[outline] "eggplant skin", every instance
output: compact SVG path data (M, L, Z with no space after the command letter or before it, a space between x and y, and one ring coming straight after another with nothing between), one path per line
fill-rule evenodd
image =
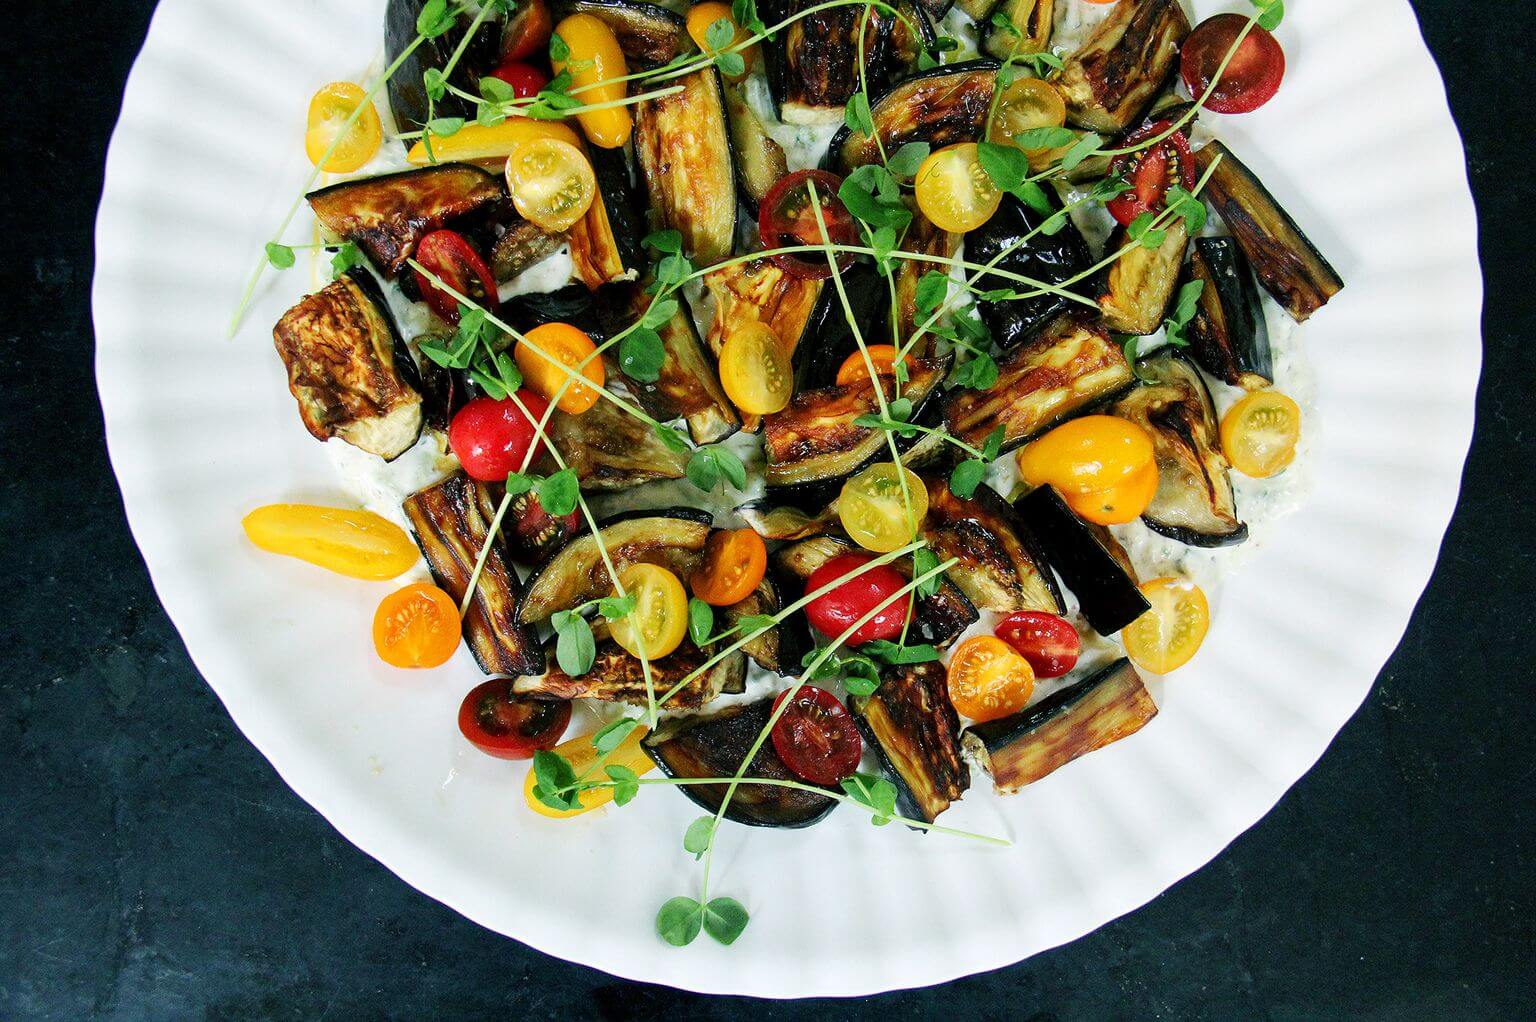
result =
M327 230L358 245L386 277L393 278L401 271L423 237L447 224L506 202L505 186L497 176L471 164L447 164L340 183L310 193L306 198L318 220Z
M928 511L920 532L940 561L956 558L960 561L946 574L979 610L1003 613L1032 610L1062 615L1067 610L1035 539L1006 502L986 484L979 486L971 499L956 498L943 478L928 481Z
M1203 285L1194 317L1186 328L1190 353L1204 370L1225 383L1255 391L1269 387L1273 380L1273 366L1266 320L1248 261L1232 237L1206 237L1197 239L1185 273L1188 281L1200 281Z
M986 223L964 236L968 261L995 265L1002 270L1060 286L1084 273L1093 261L1086 241L1070 218L1053 236L1039 232L1047 218L1010 194ZM1035 335L1043 326L1070 309L1076 303L1058 294L1044 294L1033 298L1001 301L977 300L978 309L995 342L1006 351ZM985 275L976 283L980 290L1015 288L1015 282ZM1046 189L1053 207L1059 211L1062 205L1052 189Z
M388 0L385 16L385 65L391 64L415 44L416 50L406 57L389 81L388 90L391 111L401 131L425 123L429 117L429 101L423 79L427 70L445 68L453 52L463 42L468 23L466 18L442 36L418 42L417 22L426 0ZM468 43L450 78L450 84L473 94L480 77L490 73L500 62L501 25L498 20L487 19ZM436 117L464 116L472 120L477 112L472 104L449 91L430 108Z
M759 212L759 205L778 181L788 174L787 158L782 147L772 138L747 100L743 84L726 83L724 87L732 150L736 165L740 200L754 216Z
M979 141L983 135L996 81L998 64L988 59L948 65L912 75L893 87L873 104L870 117L888 153L908 142L929 142L934 151L954 143ZM833 169L845 174L859 166L880 161L880 150L873 137L844 128L835 135L827 155Z
M865 76L875 96L916 66L919 50L931 45L932 30L925 15L900 0L896 3L920 30L915 39L906 24L883 10L853 6L829 9L796 19L768 43L765 55L770 85L777 99L781 121L792 124L834 124L844 121L844 108L860 87L860 27L864 27ZM815 4L815 0L784 0L763 16L770 23L796 15Z
M274 344L288 372L289 386L307 430L320 441L335 437L389 461L413 447L425 422L419 376L409 353L401 342L386 303L366 271L354 269L298 303L283 316L274 329Z
M600 400L583 414L573 415L556 410L552 412L547 427L548 438L576 474L583 492L624 490L654 481L684 478L688 457L668 448L651 427L608 401Z
M631 277L647 264L643 251L643 238L646 232L644 210L623 151L602 149L594 146L587 150L597 184L597 192L590 210L568 231L569 248L576 276L592 291L605 284Z
M549 657L550 668L545 675L520 677L514 684L514 692L536 698L563 700L581 698L643 706L648 704L645 670L640 660L608 638L598 642L593 667L585 674L575 678L566 674L553 656ZM746 657L739 651L727 656L709 670L678 691L666 704L668 710L695 710L726 693L738 693L744 690ZM668 656L650 660L651 691L659 697L703 665L708 657L690 642L686 642Z
M634 151L648 192L655 226L659 229L672 228L681 232L683 251L699 266L709 266L730 256L734 242L737 204L734 171L719 73L711 66L675 81L684 91L635 104Z
M1066 101L1068 123L1098 132L1118 133L1130 126L1162 90L1177 66L1180 48L1192 29L1179 0L1122 0L1077 52L1070 55L1054 83Z
M567 241L565 233L548 233L529 221L518 218L509 224L492 246L490 264L498 283L505 283L557 252Z
M1107 529L1082 521L1051 486L1045 485L1028 492L1017 500L1013 507L1042 548L1047 564L1059 574L1064 585L1077 597L1080 609L1090 626L1101 635L1113 635L1150 609L1126 556Z
M899 264L896 276L897 321L892 343L901 347L929 317L918 313L916 298L918 284L934 264L904 258ZM934 224L919 210L915 210L901 245L906 251L948 258L954 258L966 236L943 230ZM917 358L929 355L933 350L932 336L925 333L912 349Z
M897 785L899 810L903 815L932 822L969 788L970 770L962 755L959 719L949 699L945 668L936 662L889 669L872 696L851 698L850 706L867 742L876 750L887 773Z
M1023 35L1023 40L1017 39L1012 32L988 21L989 10L979 16L972 14L975 20L986 25L982 49L987 53L1001 60L1006 59L1013 53L1026 54L1039 53L1048 49L1054 29L1054 14L1055 0L1005 0L991 6L1000 8Z
M1151 334L1160 328L1179 279L1188 243L1188 232L1183 220L1168 224L1163 242L1153 250L1137 244L1125 250L1106 270L1099 289L1098 302L1106 324L1113 332L1136 335ZM1123 226L1116 229L1108 243L1108 251L1117 251L1127 245L1128 231Z

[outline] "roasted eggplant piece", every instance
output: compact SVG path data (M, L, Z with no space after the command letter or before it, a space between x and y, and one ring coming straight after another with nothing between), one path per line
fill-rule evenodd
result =
M683 478L688 458L667 446L652 428L607 400L600 400L580 416L557 411L552 412L547 427L548 437L570 468L576 472L582 491L620 490L659 480Z
M860 27L865 28L862 44L866 76L871 93L876 95L916 67L921 50L934 46L932 29L924 15L902 3L908 19L918 32L915 36L906 21L894 17L887 11L853 6L834 8L797 19L764 46L768 80L784 124L831 124L843 121L845 105L860 88ZM764 18L771 23L795 15L814 5L815 0L780 0Z
M1017 715L968 728L963 737L964 745L990 774L998 793L1011 794L1049 774L1077 758L1137 732L1159 712L1131 663L1123 657L1079 682L1058 690Z
M871 106L872 121L887 152L893 152L907 142L928 142L935 151L949 144L981 140L993 95L998 65L989 59L939 67L912 75L890 89ZM873 137L844 128L835 135L828 152L830 168L844 174L859 166L880 161L880 150ZM841 104L837 116L841 119Z
M474 37L465 42L469 19L464 19L443 35L418 42L418 19L427 0L388 0L385 15L385 64L391 64L411 50L389 80L388 91L391 111L400 130L406 131L427 122L430 116L475 118L475 106L449 92L430 106L424 80L425 72L445 68L455 50L463 45L464 51L449 78L449 83L472 94L476 94L479 77L489 74L499 63L501 27L498 21L487 19L477 29Z
M386 277L393 278L405 265L423 236L444 226L505 203L506 191L499 177L470 164L447 164L340 183L310 193L306 198L319 222L329 231L358 245Z
M916 298L918 284L927 273L936 268L935 264L912 259L903 259L899 263L896 274L897 323L892 343L900 348L928 318L927 314L918 314ZM946 258L957 256L964 235L943 230L934 224L918 209L908 227L901 246L907 251ZM915 357L927 356L932 350L931 335L925 334L912 348ZM861 320L866 325L870 320Z
M1213 141L1195 153L1199 172L1206 173L1219 155L1220 159L1203 192L1247 256L1260 283L1298 323L1306 320L1344 287L1342 279L1248 167L1238 160L1224 144Z
M1077 599L1081 611L1092 628L1102 635L1111 636L1151 609L1123 552L1106 529L1081 520L1050 485L1032 490L1017 500L1013 506L1042 549L1046 560Z
M513 219L492 245L490 264L497 281L504 284L557 252L567 241L565 233L548 233L531 222L520 218Z
M1047 326L1037 339L1008 351L999 361L999 377L987 390L955 390L946 395L944 411L946 425L952 434L980 449L997 426L1005 426L1004 450L1012 450L1060 422L1134 384L1134 375L1121 349L1100 325L1087 323L1068 313Z
M1054 83L1066 101L1068 123L1098 132L1117 133L1129 127L1161 92L1176 68L1180 48L1192 29L1179 0L1127 0L1118 4L1078 51L1070 55Z
M812 335L811 326L823 304L818 300L833 290L819 280L799 278L787 273L770 260L763 259L726 266L705 275L704 282L715 302L715 313L707 334L709 346L717 360L727 338L743 326L755 322L761 322L772 330L789 355L794 356L803 337ZM755 433L763 420L760 415L741 413L742 428Z
M884 338L883 334L873 337L872 324L882 331L889 318L889 287L872 262L858 261L842 272L843 292L848 296L846 309L837 288L829 282L814 282L819 288L819 296L801 335L803 342L795 347L796 390L802 391L834 385L838 369L847 356L858 349L849 318L859 324L867 343Z
M897 787L899 812L906 817L932 822L969 788L970 771L961 754L960 722L948 696L945 667L935 662L886 669L880 687L869 697L854 697L850 702L854 717L869 744L876 750L887 774Z
M1059 286L1083 273L1093 263L1088 245L1070 218L1055 234L1046 235L1039 230L1047 218L1011 195L1005 196L996 213L985 224L964 236L968 261L983 264L995 263L1000 270ZM978 309L995 342L1006 351L1037 334L1042 327L1078 303L1060 295L1046 294L1031 298L999 301L978 300ZM976 284L979 289L1031 290L1029 285L984 274ZM1056 211L1062 207L1053 190L1046 190ZM1031 240L1020 245L1025 236Z
M635 105L634 150L649 197L653 224L658 229L671 228L680 231L683 251L698 266L709 266L730 256L734 242L737 208L734 169L720 77L716 69L710 66L673 82L684 91L646 100Z
M771 136L747 100L742 84L725 83L724 87L726 110L732 150L735 159L739 198L755 216L759 205L774 185L788 173L787 159L782 147Z
M1032 610L1062 615L1066 608L1036 540L1010 507L995 491L983 483L969 500L954 496L944 478L928 481L928 511L920 532L941 562L954 557L960 561L946 573L977 609L1005 613Z
M1203 286L1194 316L1185 329L1190 353L1205 371L1227 384L1257 391L1272 385L1273 367L1265 316L1248 261L1232 237L1197 238L1186 271L1188 281L1201 281Z
M778 674L788 674L798 663L799 651L786 633L786 629L782 625L765 631L745 644L741 649L751 660L764 669ZM750 616L775 616L785 605L778 585L772 576L766 576L752 594L735 604L719 609L722 630L733 626L743 618Z
M736 512L765 540L791 541L826 534L837 522L834 505L814 516L800 508L776 505L772 500L759 500L737 507Z
M574 678L563 671L552 653L548 657L550 667L545 675L520 677L514 684L515 693L532 697L565 700L581 698L643 706L648 704L645 669L641 661L609 638L598 642L593 667L583 675ZM695 710L726 693L738 694L744 690L746 657L738 651L725 657L673 695L666 705L668 710ZM705 664L710 657L689 641L667 656L650 660L651 693L659 697Z
M1181 219L1166 226L1163 242L1152 250L1137 244L1124 251L1105 271L1098 290L1098 302L1109 330L1124 334L1148 335L1160 328L1179 279L1188 243L1188 230ZM1128 241L1127 229L1121 226L1110 236L1108 252L1119 251Z
M684 19L666 8L640 0L558 0L552 5L556 21L577 13L590 15L603 22L614 32L627 63L634 67L647 68L666 63L677 57L692 45L687 36Z
M771 698L754 703L734 706L711 715L669 719L641 743L666 776L677 778L735 777L773 712ZM833 798L801 790L774 786L744 784L737 787L724 818L751 826L798 828L817 823L838 804ZM744 773L748 776L769 779L799 781L780 760L771 741L762 742ZM709 812L717 812L724 799L727 784L678 786L687 797Z
M590 290L631 276L647 265L641 245L646 231L644 211L622 150L606 150L593 146L587 150L597 184L596 196L586 215L572 226L568 233L569 248L576 275Z
M600 343L610 335L609 324L599 313L599 299L581 285L571 284L553 291L518 293L502 303L501 318L520 333L526 333L538 326L554 322L567 323L577 327Z
M462 601L487 537L495 510L486 489L461 472L406 499L402 506L438 585L458 603ZM463 624L464 637L481 668L488 674L518 676L540 674L544 671L544 656L533 628L518 622L515 612L522 592L516 572L493 543L488 552Z
M1054 28L1055 0L1004 0L999 4L994 0L985 14L972 16L985 25L982 49L987 53L1002 60L1013 54L1032 54L1048 51ZM987 19L994 10L1000 10L1018 30L1019 35ZM971 12L963 0L961 6ZM982 6L975 1L971 0L973 6Z
M1154 531L1192 546L1213 547L1237 544L1247 539L1247 526L1238 520L1226 457L1220 448L1219 425L1210 393L1194 364L1167 351L1140 362L1137 368L1144 382L1116 403L1110 412L1141 426L1153 438L1160 486L1141 519Z
M292 307L274 327L274 344L287 369L290 391L298 404L303 424L316 439L336 438L390 461L416 444L424 422L420 377L410 354L402 342L382 293L364 269L354 269Z

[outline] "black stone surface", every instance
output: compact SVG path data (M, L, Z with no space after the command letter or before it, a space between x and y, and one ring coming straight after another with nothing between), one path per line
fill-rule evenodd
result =
M1536 1012L1536 812L1533 517L1536 318L1531 299L1533 44L1528 0L1416 0L1427 37L1446 77L1478 200L1487 286L1486 367L1465 491L1432 584L1374 692L1319 764L1270 815L1211 864L1137 912L1072 945L1009 968L937 988L846 1003L749 1004L627 983L548 958L473 925L408 888L344 840L291 792L236 730L193 668L156 600L126 526L104 451L92 377L91 234L105 148L124 80L154 5L148 0L11 6L5 59L0 348L0 594L0 1020L639 1018L959 1017L981 1019L1530 1019Z

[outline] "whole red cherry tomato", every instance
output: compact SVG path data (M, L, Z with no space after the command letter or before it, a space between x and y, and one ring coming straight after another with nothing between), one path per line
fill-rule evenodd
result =
M1075 666L1081 651L1081 638L1071 623L1059 616L1041 612L1025 611L1011 614L998 623L993 632L1029 662L1037 678L1053 678L1065 675Z
M486 754L503 759L529 759L536 751L554 748L569 724L572 710L569 702L536 700L514 694L511 679L497 678L486 681L470 691L461 704L458 719L460 729L465 738Z
M851 716L832 693L807 685L800 688L773 727L771 737L776 752L792 773L810 783L831 786L856 772L862 752L862 740ZM777 711L790 694L787 690L777 697L774 707Z
M902 589L907 583L900 573L888 565L880 565L863 572L812 600L806 607L807 618L818 631L830 637L838 637L876 607ZM911 603L911 594L907 593L887 606L854 631L847 642L853 645L883 639L894 639L900 635ZM812 593L860 569L874 558L860 553L846 553L833 558L814 571L807 582L806 593Z
M537 450L530 456L529 452L534 442L536 421L542 418L548 407L547 401L534 392L525 388L517 392L516 397L527 410L528 415L511 399L498 400L483 396L470 401L454 417L449 426L449 445L469 476L481 481L504 481L510 473L525 471L538 456Z
M510 86L516 98L530 98L535 96L548 84L549 78L536 67L521 61L509 61L491 72L491 76L500 80Z

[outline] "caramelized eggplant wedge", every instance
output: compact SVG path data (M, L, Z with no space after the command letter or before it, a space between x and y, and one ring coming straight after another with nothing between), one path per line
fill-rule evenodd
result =
M953 143L978 141L983 135L994 89L998 65L989 59L945 66L914 74L893 87L872 105L871 118L886 152L893 152L907 142L929 142L934 151ZM845 128L835 135L827 156L832 168L844 174L859 166L880 161L880 149L873 137Z
M875 96L916 67L920 51L933 45L933 32L925 16L905 3L899 3L906 18L896 18L887 10L849 6L825 10L797 19L764 46L768 78L782 121L788 124L834 124L843 121L845 106L859 88L861 44L870 92ZM815 0L784 0L780 11L787 19L814 5ZM776 22L779 9L766 19Z
M1152 250L1137 244L1126 250L1107 268L1100 283L1098 301L1106 325L1114 332L1137 335L1151 334L1160 328L1179 279L1188 243L1188 232L1183 220L1176 220L1166 227L1163 242ZM1123 226L1116 229L1108 242L1108 252L1119 251L1128 241L1127 229Z
M1197 238L1186 272L1188 280L1204 283L1194 317L1185 330L1190 353L1204 370L1225 383L1249 390L1260 390L1272 385L1273 367L1266 320L1249 264L1232 237Z
M770 260L763 259L726 266L705 275L704 282L715 302L715 313L707 334L709 346L717 360L726 340L740 328L751 323L760 322L769 327L792 358L802 338L811 334L810 327L821 305L818 300L826 293L834 291L819 280L804 279L788 274ZM763 417L742 412L742 427L749 432L757 432Z
M556 21L577 13L590 15L601 21L612 30L631 69L638 67L647 68L666 63L691 48L683 18L664 7L638 0L560 0L552 5Z
M504 204L506 193L502 180L487 171L469 164L448 164L339 183L310 193L306 198L317 219L330 232L357 244L385 276L391 279L400 272L422 238L434 230Z
M986 484L979 486L971 499L956 498L944 479L928 481L928 511L920 532L941 562L954 557L960 561L946 573L977 609L1005 613L1029 610L1060 614L1066 609L1035 539L1006 502Z
M826 282L818 282L819 296L801 336L804 343L796 346L796 390L809 390L833 385L842 362L858 347L849 319L861 325L866 341L872 343L877 339L870 325L881 331L889 320L889 293L887 283L870 261L858 261L842 273L843 292L848 296L846 309L836 286Z
M1005 427L1004 450L1014 449L1058 423L1131 386L1136 381L1120 347L1100 325L1087 323L1068 313L1051 324L1032 342L1020 345L1000 358L998 380L986 390L955 390L947 394L944 405L945 422L950 432L980 450L997 425Z
M600 400L584 413L576 416L554 410L547 425L549 439L576 473L583 491L620 490L659 480L683 478L688 458L667 446L652 428L606 400Z
M1046 217L1012 196L1005 196L997 212L981 227L964 236L968 261L983 264L995 263L1000 270L1059 286L1086 271L1093 261L1086 241L1070 218L1053 236L1039 232ZM1001 301L977 301L979 311L995 342L1006 351L1036 335L1043 326L1078 304L1061 295L1045 294L1033 298ZM977 283L978 289L1032 290L1028 285L984 274ZM1058 212L1062 207L1053 190L1046 190Z
M771 698L754 703L729 707L715 714L669 719L643 741L643 746L665 775L675 778L733 777L741 768L771 716ZM838 804L833 798L806 791L775 786L745 784L737 787L724 818L751 826L802 828L818 822ZM799 781L778 757L772 742L761 742L744 775L775 780ZM687 797L708 812L717 812L725 797L727 784L678 786Z
M389 80L388 88L390 109L401 132L426 123L429 117L464 117L474 120L476 108L450 91L430 106L423 78L428 70L440 70L447 66L453 53L462 46L463 52L448 80L451 85L475 95L480 76L489 74L499 63L501 27L498 21L488 19L479 26L473 38L466 42L467 18L439 37L423 40L419 38L418 19L427 0L388 0L385 13L385 63L390 66L397 60L404 58Z
M929 271L935 268L935 264L911 259L899 261L896 278L897 321L893 343L901 347L927 319L928 315L918 313L916 299L918 284ZM906 251L947 258L956 257L965 236L936 227L920 210L915 210L901 245ZM915 357L927 356L932 348L931 335L925 334L913 348Z
M1094 631L1110 637L1150 609L1124 551L1103 526L1095 526L1080 519L1053 488L1047 485L1034 489L1017 500L1013 506L1040 546L1049 565L1059 574L1062 582L1076 597L1081 611Z
M775 673L787 675L798 663L798 652L782 625L765 631L745 644L741 650L759 667ZM771 576L766 576L752 594L735 604L719 609L721 631L734 626L747 616L772 616L778 614L784 604L778 585Z
M825 534L838 523L834 505L813 516L800 508L775 505L771 500L760 500L737 507L736 511L764 540L792 541Z
M606 150L594 146L587 150L597 184L596 196L587 213L571 227L568 233L569 248L576 276L590 289L595 290L604 284L631 277L647 264L642 248L643 237L646 233L645 215L625 157L621 150Z
M964 745L989 773L999 794L1011 794L1044 777L1077 758L1137 732L1159 712L1131 663L1122 658L1079 682L1058 690L1015 716L970 727L963 736Z
M990 7L1008 16L1008 22L1018 30L1018 35L1004 26L987 20L992 10L974 18L986 25L982 48L988 54L1001 60L1007 59L1011 55L1040 53L1049 49L1054 27L1055 0L1003 0L1001 4L993 2ZM963 1L960 5L971 13Z
M488 533L495 509L486 490L462 472L407 498L402 505L437 584L458 603L462 601ZM488 552L463 624L464 637L481 668L488 674L519 676L539 674L544 671L544 656L533 628L519 622L515 613L522 592L517 574L495 544Z
M755 216L760 204L774 185L788 173L787 159L783 149L769 134L759 117L747 101L743 84L726 83L724 87L727 118L732 150L736 165L739 198Z
M886 773L897 787L899 814L932 823L949 805L961 798L970 785L970 769L961 755L960 722L948 696L945 668L936 662L887 669L879 688L869 697L854 697L849 704L866 739L876 750Z
M400 338L387 305L375 282L364 270L354 269L291 308L274 327L274 344L287 369L289 385L306 429L319 440L337 437L362 450L391 461L415 444L424 422L420 377L409 353Z
M1208 389L1193 363L1166 351L1140 363L1138 369L1145 382L1112 406L1111 413L1141 425L1153 439L1159 478L1158 490L1141 518L1151 530L1192 546L1213 547L1239 543L1247 539L1247 526L1238 519L1227 461L1219 443L1219 425Z
M492 245L490 264L497 281L504 284L558 251L568 241L565 233L548 233L531 222L519 217L511 221Z
M733 249L737 208L734 169L720 77L711 66L675 81L684 91L639 102L635 107L634 150L650 200L653 224L657 229L672 228L681 232L683 252L698 266L708 266L727 258Z
M539 676L523 676L514 681L514 692L531 697L564 700L581 698L643 706L648 704L645 668L641 661L609 638L598 642L593 666L583 675L574 678L564 672L553 655L548 655L549 671ZM746 657L738 651L723 658L672 696L666 705L669 710L695 710L723 694L738 694L744 691ZM709 657L690 642L686 641L668 656L650 660L651 691L660 696L704 665Z
M1238 160L1224 144L1213 141L1195 153L1200 173L1206 173L1219 155L1220 159L1203 192L1247 256L1260 283L1298 323L1306 320L1344 287L1342 279L1248 167Z
M1192 29L1179 0L1126 0L1115 7L1079 50L1069 56L1055 83L1067 103L1068 123L1098 132L1119 133L1132 124L1163 89L1176 68L1180 48Z

